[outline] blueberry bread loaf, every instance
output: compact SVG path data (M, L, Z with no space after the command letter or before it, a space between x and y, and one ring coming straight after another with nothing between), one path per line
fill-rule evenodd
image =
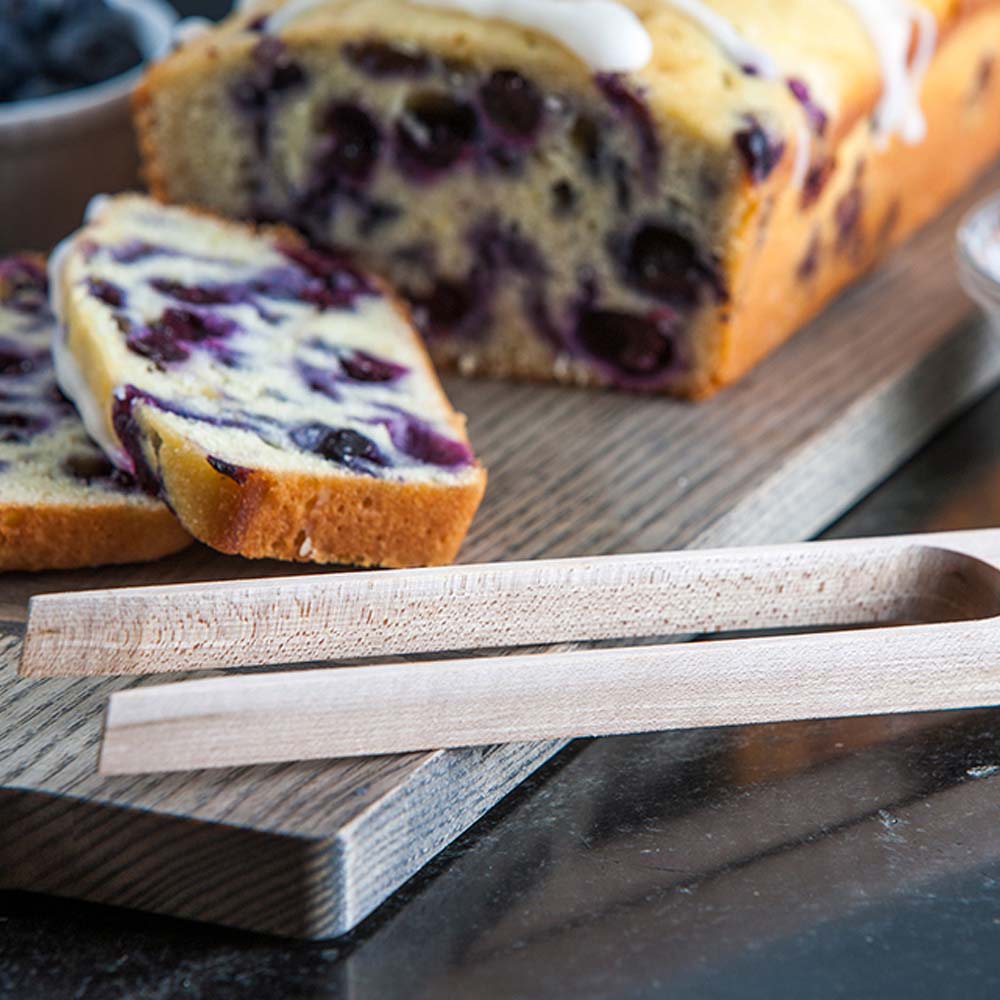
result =
M476 0L262 0L178 51L148 74L135 107L148 180L159 198L201 204L233 216L289 221L323 243L348 249L391 280L407 299L435 359L464 371L544 378L700 396L738 377L893 244L930 216L1000 150L1000 2L993 0Z
M52 368L50 347L55 325L48 306L44 260L26 255L0 259L0 570L31 570L74 567L148 560L180 550L192 541L165 506L142 493L132 477L115 469L91 441L73 407L58 390Z
M54 294L66 329L55 355L60 384L77 404L90 431L118 467L130 471L147 490L164 498L191 535L220 550L247 556L400 567L452 560L484 491L485 474L472 455L460 417L451 409L403 309L369 276L334 256L311 249L289 230L256 230L133 195L95 201L85 226L59 249L51 266Z

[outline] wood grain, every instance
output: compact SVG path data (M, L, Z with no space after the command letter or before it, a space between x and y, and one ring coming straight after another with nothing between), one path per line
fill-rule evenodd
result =
M964 582L973 570L943 542L936 551L922 538L901 545L896 540L775 546L704 552L670 552L423 569L110 590L40 596L31 600L21 671L30 676L154 673L420 653L745 630L947 619L953 603L967 597L995 602L993 580L984 581L981 593L953 595L955 581ZM980 542L985 551L995 544L985 535Z
M448 381L454 403L469 414L472 438L491 471L490 490L463 553L464 563L580 556L697 547L800 541L816 533L881 479L943 423L1000 378L1000 343L974 315L950 264L954 228L961 210L1000 183L998 170L748 378L703 406L538 386ZM0 882L298 936L330 936L351 928L440 849L560 747L560 741L357 760L273 765L164 776L99 777L96 768L102 710L111 692L149 683L149 678L17 679L15 667L29 596L134 585L288 576L289 566L244 562L196 549L153 566L73 573L6 576L0 585L0 619L12 624L0 681Z
M530 740L558 739L795 720L933 711L1000 704L1000 669L996 664L1000 625L991 621L722 641L714 643L599 650L562 654L443 661L203 680L117 693L111 697L100 764L101 774L151 773L330 758L359 757Z
M950 623L739 639L703 644L648 645L552 654L450 659L205 679L117 692L110 698L99 765L102 774L132 774L385 754L514 742L766 722L977 707L1000 702L1000 672L994 660L1000 636L1000 568L985 561L1000 548L1000 528L958 535L969 554L949 550L947 534L737 549L483 566L428 574L401 573L382 576L391 596L384 621L401 651L461 647L469 633L465 618L483 626L476 644L513 645L516 638L587 637L588 621L596 638L624 634L712 632L876 623L939 617ZM355 598L362 579L348 575L339 580L345 604ZM438 630L420 631L423 605L439 610ZM514 617L519 625L513 636L504 625Z

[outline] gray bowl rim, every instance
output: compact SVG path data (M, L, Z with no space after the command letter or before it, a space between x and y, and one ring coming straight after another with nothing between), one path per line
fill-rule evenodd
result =
M111 4L122 10L136 21L142 21L153 38L152 44L146 44L143 61L133 69L104 81L63 93L0 105L0 132L7 128L53 123L115 102L130 94L150 64L170 52L178 17L177 11L165 0L108 0Z

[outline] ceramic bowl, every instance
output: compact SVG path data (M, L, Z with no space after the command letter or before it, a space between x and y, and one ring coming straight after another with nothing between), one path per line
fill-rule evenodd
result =
M138 157L129 114L129 98L143 72L142 64L124 74L91 86L43 98L0 105L0 253L18 250L46 250L79 225L87 202L96 193L135 187L138 182ZM170 48L177 15L166 0L109 0L133 21L136 38L147 62L165 54Z

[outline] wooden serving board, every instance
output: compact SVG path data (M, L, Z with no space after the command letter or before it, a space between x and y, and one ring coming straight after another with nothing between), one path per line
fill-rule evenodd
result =
M803 540L820 531L899 464L947 420L1000 380L1000 337L990 333L959 287L951 257L955 229L962 210L1000 183L999 169L738 386L701 405L550 387L449 381L451 397L469 415L473 440L492 473L488 494L461 558L478 561ZM0 887L33 889L294 936L328 937L351 929L434 855L561 747L553 742L347 761L320 762L163 776L100 778L94 773L103 709L110 692L139 680L17 680L15 666L28 596L44 591L298 573L309 569L228 558L197 548L153 566L4 578L0 583L0 625L5 629L0 670Z

